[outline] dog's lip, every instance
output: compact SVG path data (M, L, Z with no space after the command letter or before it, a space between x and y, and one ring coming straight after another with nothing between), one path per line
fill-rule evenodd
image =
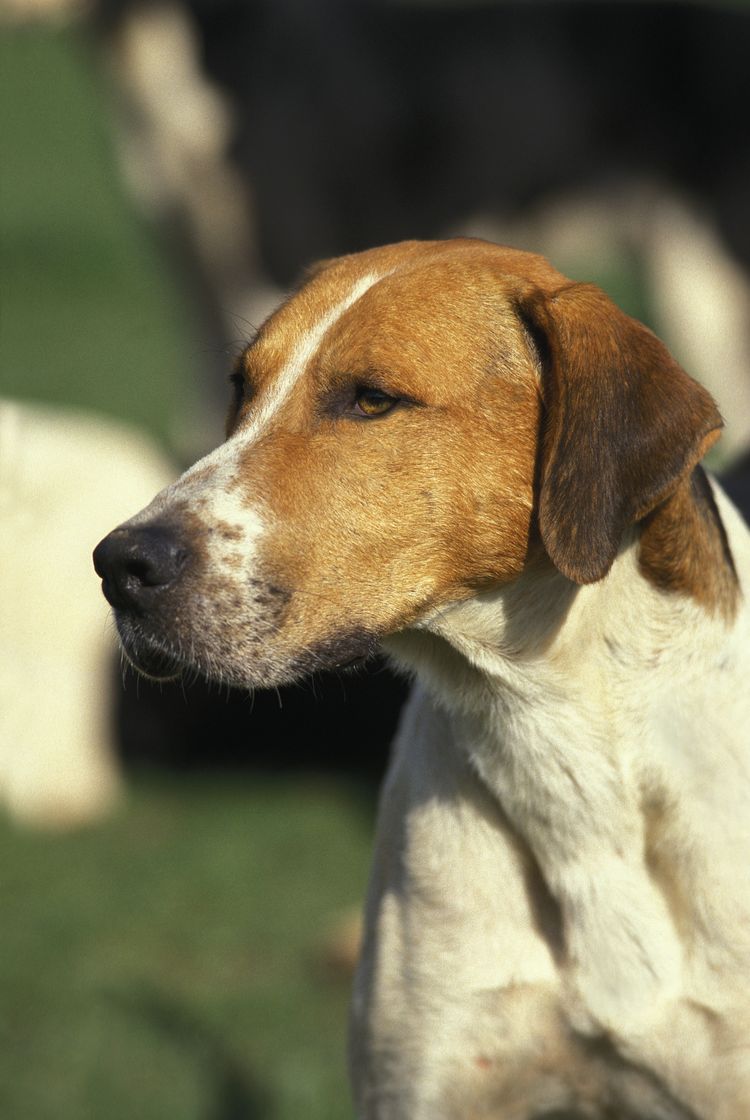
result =
M137 654L123 645L123 653L126 660L138 674L151 680L161 683L178 680L183 675L183 665L176 659L159 651L146 651L139 649Z
M136 639L125 631L118 618L118 628L122 653L126 661L139 675L158 682L166 682L176 680L181 677L185 667L181 659L140 637Z

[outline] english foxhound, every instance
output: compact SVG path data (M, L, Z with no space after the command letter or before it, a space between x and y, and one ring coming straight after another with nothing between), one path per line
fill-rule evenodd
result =
M750 629L750 533L697 463L718 437L722 421L710 396L683 372L656 338L591 285L572 283L537 256L474 240L404 243L326 262L264 325L237 365L227 441L100 543L94 557L129 660L145 673L165 678L187 669L252 688L287 682L382 647L417 680L400 728L384 792L352 1018L351 1069L359 1117L369 1120L528 1120L544 1117L739 1120L750 1118Z

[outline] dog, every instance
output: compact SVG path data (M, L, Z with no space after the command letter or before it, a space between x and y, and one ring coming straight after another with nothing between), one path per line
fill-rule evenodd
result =
M236 365L226 441L99 544L93 556L127 656L140 671L160 679L191 671L250 688L272 686L367 656L380 647L416 680L401 721L382 798L361 958L353 996L350 1063L358 1116L373 1120L538 1120L543 1117L738 1120L750 1116L750 649L750 532L699 464L723 426L713 398L680 368L659 340L593 286L569 281L542 257L472 239L403 243L323 262L263 325Z

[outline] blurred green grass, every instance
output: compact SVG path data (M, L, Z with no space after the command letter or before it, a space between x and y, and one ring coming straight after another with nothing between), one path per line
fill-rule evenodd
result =
M190 316L173 283L153 231L136 214L119 178L110 123L111 98L97 66L92 45L73 34L26 28L0 32L0 254L0 390L3 394L93 408L139 423L161 437L169 435L176 403L193 390L185 371L195 367L196 342L189 329Z
M349 984L326 973L319 950L338 914L361 897L368 859L370 822L355 794L337 786L306 781L194 777L137 783L117 818L95 829L50 838L0 823L3 911L0 939L0 1116L22 1120L79 1120L83 1117L138 1120L335 1120L351 1115L345 1076L345 1029Z
M117 817L102 827L60 836L27 833L0 819L0 1118L11 1120L152 1120L334 1120L351 1114L343 1065L348 983L325 976L317 962L320 941L339 912L362 896L369 845L368 811L348 787L242 776L137 781ZM164 440L173 434L173 415L191 406L190 367L196 365L196 342L189 330L190 313L177 293L154 232L136 215L118 176L108 118L110 99L90 45L73 33L31 29L0 32L0 393L93 408L141 424Z

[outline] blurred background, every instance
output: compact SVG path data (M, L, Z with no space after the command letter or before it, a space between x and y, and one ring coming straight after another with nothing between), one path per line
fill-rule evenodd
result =
M626 310L647 322L718 399L728 426L712 462L741 502L750 498L750 5L745 3L463 2L456 0L0 0L0 892L0 1116L32 1120L92 1117L186 1120L338 1120L351 1114L345 1076L344 1034L358 910L366 879L376 791L405 689L383 665L252 698L203 687L154 686L122 672L89 554L97 540L221 437L226 381L235 354L307 263L400 238L472 234L539 251L574 278L600 283Z

